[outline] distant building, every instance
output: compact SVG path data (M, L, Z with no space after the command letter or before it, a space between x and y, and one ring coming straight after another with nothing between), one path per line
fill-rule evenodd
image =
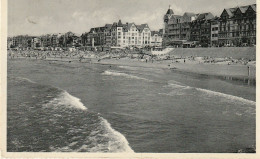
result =
M251 5L243 6L232 8L224 9L220 17L219 22L219 34L218 41L219 39L219 44L223 46L240 46L245 44L248 45L255 45L256 43L256 4Z
M32 40L32 48L36 48L40 47L41 42L39 37L33 37Z
M182 45L184 41L186 41L190 40L191 33L190 24L193 21L197 18L197 15L193 13L191 13L185 12L182 16L180 15L174 15L174 13L170 6L169 8L164 16L164 28L163 41L164 45L180 46Z
M190 40L190 33L191 35L190 27L190 23L195 20L196 20L197 16L197 15L193 13L185 12L183 16L182 15L181 31L180 39L183 40Z
M215 47L219 45L218 42L218 36L219 24L219 20L218 22L219 18L217 17L215 17L215 18L211 20L211 46L214 46Z
M162 36L163 36L162 32L158 31L151 31L151 46L158 46L156 47L162 46Z
M191 33L190 38L191 41L195 41L199 42L202 46L210 46L211 36L211 20L214 19L214 15L213 17L212 13L209 12L207 13L198 14L196 20L192 21L190 24Z
M141 47L150 46L151 44L151 32L149 27L148 24L145 24L137 25L134 23L129 23L123 24L120 19L118 23L114 22L113 24L107 24L103 27L91 28L89 32L85 35L82 35L87 37L88 38L83 41L85 42L85 40L87 41L87 45L92 46L97 46L128 47L134 47L132 46Z
M181 41L180 34L181 26L182 16L178 15L174 15L174 13L170 6L169 7L169 8L164 16L164 31L163 44L166 45L173 45L179 41L180 39Z
M12 47L17 48L23 49L27 49L31 47L32 45L32 37L27 35L20 35L18 36L12 37L12 41L10 42L12 45Z

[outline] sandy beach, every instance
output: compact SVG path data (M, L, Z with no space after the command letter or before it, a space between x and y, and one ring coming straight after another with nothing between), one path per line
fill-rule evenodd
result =
M49 52L37 51L37 53L33 51L29 52L18 53L8 53L10 58L22 58L40 60L57 61L72 62L91 63L107 65L119 65L137 67L157 68L166 69L170 69L173 71L185 72L205 75L216 76L231 79L233 78L245 81L249 79L254 81L256 77L256 66L255 61L249 60L245 60L242 58L237 59L224 57L208 57L198 57L199 55L194 56L194 51L189 54L184 54L187 56L181 56L181 58L179 54L172 54L161 56L153 57L146 55L135 54L125 53L108 53L100 52L102 53L86 52L81 51L79 52ZM16 54L16 56L11 57L13 56L11 55Z

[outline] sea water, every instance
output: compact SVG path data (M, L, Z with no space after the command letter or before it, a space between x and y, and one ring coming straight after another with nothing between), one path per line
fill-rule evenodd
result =
M236 152L248 149L255 148L255 86L250 86L206 76L176 72L172 70L124 66L91 64L75 62L43 61L18 59L8 61L7 132L7 150L13 152L31 151L92 152L198 152Z

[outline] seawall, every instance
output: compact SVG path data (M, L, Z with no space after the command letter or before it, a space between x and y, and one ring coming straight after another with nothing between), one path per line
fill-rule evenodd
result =
M215 58L220 58L231 57L234 59L246 59L254 61L256 60L256 47L221 47L219 48L175 48L172 52L171 50L170 54L175 56L176 57L191 57L189 56L200 57L209 56Z

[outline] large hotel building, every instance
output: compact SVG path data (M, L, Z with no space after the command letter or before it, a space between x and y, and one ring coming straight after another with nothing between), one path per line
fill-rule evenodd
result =
M185 44L198 44L205 47L212 46L239 46L256 45L256 4L252 5L243 6L232 8L224 9L220 17L215 17L211 12L197 14L193 13L186 13L182 16L174 14L173 10L169 7L164 17L164 27L163 44L166 46L182 46Z
M88 46L98 46L117 47L123 48L126 47L141 47L161 45L162 39L161 34L158 32L151 31L148 25L149 24L145 24L137 25L134 23L127 23L123 24L120 19L118 22L114 22L113 24L107 24L103 27L101 27L91 28L89 32L84 34L83 36L87 39L85 45Z

